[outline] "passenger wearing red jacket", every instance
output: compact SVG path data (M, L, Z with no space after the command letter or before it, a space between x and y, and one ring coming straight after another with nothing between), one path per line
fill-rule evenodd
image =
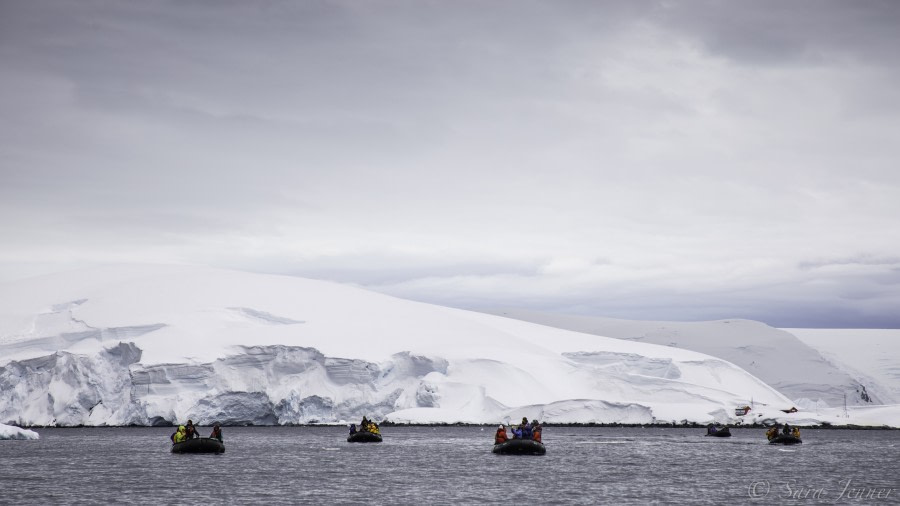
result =
M500 444L506 442L508 438L506 431L505 426L501 424L498 428L495 437L495 444Z
M532 420L532 428L533 440L537 442L542 442L541 438L542 434L542 427L537 420Z

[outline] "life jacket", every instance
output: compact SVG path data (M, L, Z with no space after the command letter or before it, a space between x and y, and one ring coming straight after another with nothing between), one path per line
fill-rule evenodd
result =
M175 434L174 435L173 441L174 443L178 443L184 441L186 438L185 430L184 426L179 426L179 427Z
M795 437L799 438L800 437L800 433L799 428L795 427L794 427L792 431L792 436Z
M506 429L498 429L495 435L495 444L500 444L505 442L508 440L508 436L505 430Z

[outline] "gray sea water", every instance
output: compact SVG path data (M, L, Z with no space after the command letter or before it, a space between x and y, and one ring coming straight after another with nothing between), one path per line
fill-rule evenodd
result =
M900 431L804 430L804 444L791 447L769 446L761 429L734 429L732 439L703 437L704 429L548 427L544 430L545 456L502 456L491 454L493 427L383 427L383 444L347 443L345 427L224 427L226 453L219 455L171 454L168 438L172 428L110 428L38 429L41 439L33 441L0 441L0 504L398 504L505 504L509 505L586 504L900 504Z

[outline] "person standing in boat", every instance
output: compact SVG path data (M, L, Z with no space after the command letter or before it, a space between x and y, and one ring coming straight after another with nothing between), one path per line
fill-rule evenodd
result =
M542 431L542 427L537 420L533 420L531 429L532 431L532 439L537 442L541 442Z
M528 439L532 439L533 435L531 426L528 421L527 417L523 417L521 426L522 434L521 438Z
M508 436L504 425L500 424L495 434L495 444L500 444L504 443L508 440Z
M364 415L359 425L359 431L368 431L369 424L369 420Z
M219 424L215 423L212 429L212 431L209 437L209 438L216 439L220 442L223 442L222 432Z
M186 439L192 439L196 437L201 437L193 424L192 420L189 419L186 425L184 426Z
M784 427L783 428L783 434L786 435L790 435L791 433L791 429L788 423L785 423Z

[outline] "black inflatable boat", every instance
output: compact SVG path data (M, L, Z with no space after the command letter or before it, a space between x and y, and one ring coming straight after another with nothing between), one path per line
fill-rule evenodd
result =
M225 450L223 442L213 438L202 438L197 438L189 439L173 444L171 450L172 453L224 453Z
M363 443L382 442L382 435L366 431L358 431L351 434L347 437L347 442L358 442Z
M512 439L503 443L494 445L492 452L497 454L510 455L544 455L547 451L542 443L528 439Z
M769 444L776 444L789 445L800 444L803 442L800 438L787 434L778 434L778 435L769 440Z
M714 432L707 432L706 436L715 437L731 437L730 429L728 427L724 427Z

